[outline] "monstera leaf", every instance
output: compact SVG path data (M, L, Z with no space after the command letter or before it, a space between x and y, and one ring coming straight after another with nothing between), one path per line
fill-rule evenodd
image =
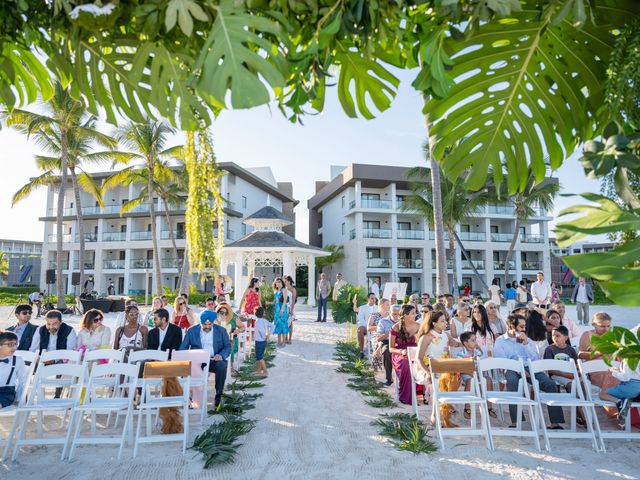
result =
M208 99L212 99L224 106L228 90L232 108L248 108L266 103L271 99L270 88L276 91L284 87L287 66L285 56L278 48L277 42L271 43L270 37L277 38L282 35L279 24L267 18L254 15L235 9L230 6L221 6L216 8L216 18L205 43L197 59L194 71L200 72L195 85L199 94Z
M12 45L4 41L0 46L0 102L10 109L34 102L38 99L39 94L44 101L50 99L54 92L53 82L50 74L42 64L40 59L29 49L16 44Z
M592 10L593 20L582 29L577 29L568 17L558 21L557 11L550 9L540 12L537 0L522 1L522 12L512 12L510 17L478 25L473 36L466 40L458 40L453 34L444 44L455 64L448 73L455 80L449 95L441 99L433 97L426 103L424 111L433 125L430 132L435 154L447 174L456 177L467 169L472 169L466 184L474 190L484 186L487 175L492 172L496 185L503 181L503 165L508 169L507 184L509 192L513 193L526 187L529 165L537 181L543 181L546 163L556 170L579 143L593 133L598 121L602 121L603 87L609 59L615 39L614 25L624 24L624 19L640 13L640 3L629 0L618 1L606 0L598 1ZM458 147L443 159L444 151L455 143Z
M640 362L640 332L637 336L631 331L621 327L613 327L611 330L600 336L593 335L591 338L591 343L595 351L599 352L604 355L603 360L609 364L612 358L615 359L619 357L625 359L631 368L635 370Z

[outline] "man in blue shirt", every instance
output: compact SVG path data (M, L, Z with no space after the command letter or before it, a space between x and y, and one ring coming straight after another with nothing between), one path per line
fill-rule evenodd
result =
M209 371L215 373L215 406L219 406L224 389L226 379L227 367L227 359L231 350L229 337L227 331L221 326L214 324L217 317L216 313L205 309L200 315L200 325L194 325L187 331L179 350L198 349L202 349L208 351L210 355Z
M525 318L519 315L510 314L507 319L507 324L508 330L506 334L502 335L496 340L493 352L493 356L497 358L504 358L526 362L530 360L534 361L539 359L539 355L535 345L526 335L526 323ZM543 372L538 372L535 377L539 384L540 390L544 392L555 393L558 391L555 382ZM549 417L551 424L550 429L558 430L563 428L558 424L564 423L564 417L561 407L548 407ZM517 391L520 379L520 375L513 371L506 371L505 375L507 382L507 391ZM517 407L510 404L509 409L512 424L510 427L515 427L517 419ZM530 378L526 379L530 382Z
M389 338L390 332L395 322L392 315L392 312L399 313L402 305L391 305L391 311L386 311L386 315L382 316L378 322L377 326L378 342L382 344L383 351L382 356L386 379L385 385L390 386L392 383L392 363L391 354L389 350Z

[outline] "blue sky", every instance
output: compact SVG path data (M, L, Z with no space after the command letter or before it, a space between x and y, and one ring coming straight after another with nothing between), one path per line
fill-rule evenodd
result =
M373 120L349 119L342 111L333 88L329 90L326 108L322 115L305 117L304 125L292 124L275 108L262 107L250 110L223 112L213 126L214 148L219 161L231 161L246 167L270 165L277 180L294 182L294 195L300 202L297 211L297 238L306 242L308 235L307 199L314 195L315 181L329 179L331 165L347 165L351 163L365 163L385 165L412 166L423 164L422 144L424 140L424 125L421 113L422 100L410 85L412 73L407 71L401 75L401 87L391 108ZM11 195L31 177L38 174L32 157L38 150L26 138L8 129L1 129L0 134L0 154L4 189L0 189L0 238L43 240L43 225L37 220L45 211L45 196L43 191L11 208ZM599 190L599 183L586 178L574 155L555 174L560 180L564 193L576 193ZM560 197L556 203L556 212L571 204L576 200Z

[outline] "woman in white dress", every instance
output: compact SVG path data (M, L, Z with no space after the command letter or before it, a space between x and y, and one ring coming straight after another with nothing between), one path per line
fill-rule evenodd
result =
M125 313L126 322L125 325L120 327L116 330L113 348L116 349L125 349L128 351L132 349L137 350L145 349L147 345L148 328L144 325L140 325L138 322L138 314L139 312L137 306L130 305L126 308Z

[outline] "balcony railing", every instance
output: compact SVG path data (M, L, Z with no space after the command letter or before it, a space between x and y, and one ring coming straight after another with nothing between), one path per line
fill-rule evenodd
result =
M431 230L429 232L429 239L431 240L435 240L435 231ZM449 237L447 232L444 232L444 240L448 241Z
M522 261L521 264L521 269L524 270L534 270L538 271L542 269L542 263L539 261Z
M536 234L521 234L520 237L520 241L524 243L544 243L544 235Z
M107 242L116 241L125 241L126 239L126 232L103 232L102 239L102 240Z
M106 269L124 269L125 267L125 260L117 259L111 259L113 260L105 259L107 260L103 260L103 268Z
M90 260L86 260L83 265L84 269L86 270L90 270L94 269L94 261ZM78 271L79 267L79 263L76 259L73 263L73 269Z
M161 268L179 268L182 261L182 259L178 258L161 258Z
M186 232L182 230L178 231L178 230L169 231L171 230L162 230L161 233L160 238L164 240L167 240L172 238L177 239L185 239L186 237Z
M488 213L491 214L510 215L514 215L515 213L515 208L511 205L489 205L488 208Z
M477 269L484 269L484 260L472 260L470 261L466 259L462 259L462 269L465 270L471 270L473 269L472 264Z
M352 240L356 238L356 231L357 230L353 229L351 230L350 231L349 237L351 241Z
M404 230L400 229L398 230L397 231L397 238L400 239L423 240L424 240L424 231L420 230Z
M494 270L504 270L507 263L503 260L494 260L493 262L493 266ZM511 270L515 270L515 261L511 260L509 262L509 269Z
M399 258L397 261L397 265L399 269L422 269L423 263L421 258L415 259L405 259Z
M83 233L85 242L97 242L98 238L98 237L97 233ZM79 242L79 238L80 238L78 234L77 233L74 237L74 242Z
M452 269L453 267L453 262L447 259L446 262L446 263L448 269ZM432 261L432 268L436 270L437 266L435 258L433 258Z
M152 232L150 231L132 231L131 234L131 239L132 241L136 241L151 240L152 238Z
M56 261L49 261L48 264L48 268L51 269L55 269L57 265ZM62 265L62 269L64 270L68 270L69 263L65 260Z
M513 237L513 233L491 233L491 241L496 242L511 242L511 241Z
M367 199L361 199L361 208L384 209L391 209L391 201L387 200Z
M466 241L486 241L486 234L483 232L460 232L459 235L460 239Z
M370 238L391 239L392 237L392 229L363 229L363 238Z
M389 258L368 258L367 261L367 267L370 268L391 268L391 259Z
M148 269L153 268L153 260L151 259L139 258L141 259L130 259L130 268L135 269Z

